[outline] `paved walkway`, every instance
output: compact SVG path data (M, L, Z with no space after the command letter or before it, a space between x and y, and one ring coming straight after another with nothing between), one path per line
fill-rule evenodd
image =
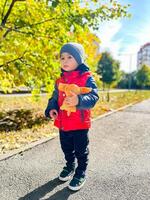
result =
M125 110L95 121L90 132L90 161L88 169L88 177L84 188L75 193L68 190L67 183L60 183L57 177L64 164L63 154L61 153L58 137L48 142L23 153L0 162L0 199L3 200L150 200L150 100L148 100L131 107Z

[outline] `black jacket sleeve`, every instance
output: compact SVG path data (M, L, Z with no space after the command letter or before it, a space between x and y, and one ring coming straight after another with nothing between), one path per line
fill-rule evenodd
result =
M55 87L55 88L53 92L52 97L48 100L48 104L45 110L45 116L49 118L50 118L49 114L50 110L55 109L58 111L59 110L58 103L58 89L56 84Z

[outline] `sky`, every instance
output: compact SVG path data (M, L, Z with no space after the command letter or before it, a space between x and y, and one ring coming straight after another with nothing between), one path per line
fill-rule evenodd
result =
M129 73L136 70L137 64L137 53L142 45L143 45L148 42L150 42L150 0L120 0L120 2L124 4L128 3L132 6L128 9L132 16L130 19L126 18L117 20L115 21L105 22L100 25L99 29L96 33L96 35L100 38L101 42L100 47L100 51L104 51L106 50L110 51L114 58L120 61L121 65L121 70L122 70Z

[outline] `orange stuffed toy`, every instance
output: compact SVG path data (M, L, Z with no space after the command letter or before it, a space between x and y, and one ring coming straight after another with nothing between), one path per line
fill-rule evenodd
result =
M72 93L75 93L77 95L82 94L86 94L90 92L91 92L92 89L88 87L80 87L75 84L66 84L60 83L58 87L59 90L63 92L65 92L66 96L72 96ZM76 106L69 106L65 104L65 100L64 102L60 108L62 110L66 110L68 115L69 116L71 112L76 112Z

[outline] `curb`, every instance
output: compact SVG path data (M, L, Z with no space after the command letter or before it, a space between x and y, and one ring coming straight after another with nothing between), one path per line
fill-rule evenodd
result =
M93 122L100 119L108 116L115 113L123 110L136 104L137 103L131 103L133 104L129 104L125 106L119 108L115 110L110 111L93 119L91 121Z
M36 141L26 145L25 146L18 149L13 150L5 154L0 155L0 161L2 161L12 157L16 155L17 154L23 155L22 154L22 153L31 149L37 146L45 143L53 139L56 139L54 138L58 136L56 134L56 136L49 138L39 139L41 140Z
M57 135L50 138L47 138L41 139L35 142L33 142L29 144L25 145L25 146L18 149L13 150L5 154L0 155L0 161L2 161L10 158L16 155L17 154L23 155L22 154L22 153L31 149L42 144L46 143L51 140L56 138L57 136ZM108 116L113 114L114 113L121 111L136 104L137 103L131 103L133 104L129 104L125 106L119 108L115 110L113 110L97 117L91 120L93 122L100 119Z

